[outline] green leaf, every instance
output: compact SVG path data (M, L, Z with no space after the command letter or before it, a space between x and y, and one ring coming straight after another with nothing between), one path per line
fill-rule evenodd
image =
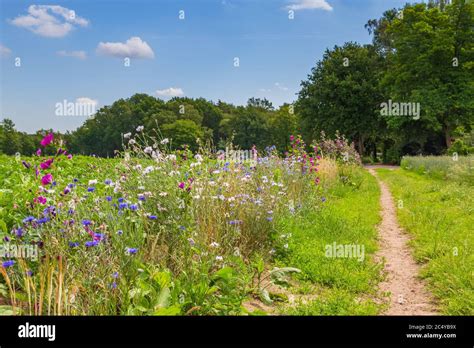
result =
M272 304L274 302L271 299L269 294L267 290L265 289L261 289L260 292L260 297L263 302L268 305Z
M171 293L170 289L166 287L167 288L163 288L159 294L155 307L156 310L156 307L168 307L169 305L171 294Z

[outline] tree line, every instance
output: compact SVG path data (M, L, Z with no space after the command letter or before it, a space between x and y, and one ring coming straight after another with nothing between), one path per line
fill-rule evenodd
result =
M327 50L302 84L296 102L275 108L267 99L251 98L245 106L238 106L220 101L214 102L199 98L174 98L166 102L146 94L136 94L126 99L117 100L111 106L104 106L75 131L60 135L67 143L70 152L109 157L122 148L123 135L143 125L145 133L159 131L160 136L171 139L174 148L187 144L194 150L198 147L197 139L211 143L217 148L223 148L229 142L243 149L248 149L255 145L260 149L273 145L281 152L287 148L290 134L301 134L307 143L319 138L322 130L330 137L339 132L354 142L361 155L381 159L385 162L396 162L405 154L441 154L454 148L467 152L472 151L472 144L466 143L474 122L474 1L462 0L432 0L427 3L407 4L403 8L387 10L379 19L369 20L365 26L374 39L366 46L351 41ZM26 154L34 152L35 137L40 137L44 130L31 135L16 131L10 119L0 124L0 151L7 154L18 152Z

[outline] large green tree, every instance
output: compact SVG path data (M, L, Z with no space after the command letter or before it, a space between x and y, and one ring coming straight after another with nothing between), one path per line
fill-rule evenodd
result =
M318 137L319 133L324 130L329 135L339 131L356 142L359 151L362 155L365 149L364 145L366 141L374 142L381 122L379 105L382 99L379 90L379 83L381 59L372 45L363 46L350 42L341 47L336 45L332 50L326 50L322 60L318 62L307 79L301 83L302 88L297 101L297 111L301 119L301 126L306 139L311 140Z

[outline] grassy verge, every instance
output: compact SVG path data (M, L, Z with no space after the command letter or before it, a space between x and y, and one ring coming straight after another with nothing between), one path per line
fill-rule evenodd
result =
M388 184L393 195L399 206L398 216L401 226L411 233L413 237L412 244L416 261L425 264L421 275L427 279L435 296L439 299L442 313L452 315L474 315L474 256L473 252L474 240L474 186L455 182L436 179L403 170L390 171L383 169L378 169L379 177Z
M283 235L291 234L288 244L288 251L280 260L280 264L301 269L301 279L305 284L303 292L311 301L301 301L297 305L283 309L284 314L301 315L364 315L377 314L381 308L371 299L375 298L380 269L373 261L373 254L376 249L376 225L379 221L379 188L374 178L361 167L339 176L342 180L327 190L324 203L319 207L308 206L295 218L282 220L279 227ZM328 245L333 246L338 245L357 245L364 251L363 257L328 257L326 253Z

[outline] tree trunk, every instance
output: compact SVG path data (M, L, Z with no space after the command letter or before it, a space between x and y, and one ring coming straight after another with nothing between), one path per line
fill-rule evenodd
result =
M451 134L451 130L449 126L446 125L442 128L444 128L444 132L446 145L448 149L451 147L452 143Z
M364 141L362 136L359 136L358 141L358 150L361 157L365 156L364 155Z
M374 140L373 147L373 158L374 162L377 162L377 145L375 141Z

